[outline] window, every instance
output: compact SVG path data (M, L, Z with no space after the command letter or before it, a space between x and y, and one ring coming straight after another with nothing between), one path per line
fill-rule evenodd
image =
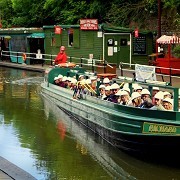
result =
M74 31L71 27L68 31L68 47L72 47L73 45L73 37Z

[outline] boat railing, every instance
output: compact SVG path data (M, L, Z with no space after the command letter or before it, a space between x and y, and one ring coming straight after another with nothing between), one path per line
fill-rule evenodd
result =
M167 81L167 77L170 84L171 86L172 84L172 78L180 79L179 73L180 75L180 69L178 69L170 67L169 68L167 67L153 66L155 69L156 75L160 77L161 77L161 78L163 82ZM120 75L123 76L124 76L124 72L128 72L132 74L133 74L133 78L136 79L135 74L135 68L136 64L120 62L119 65ZM147 66L149 66L148 64ZM131 68L128 68L129 67Z
M144 88L147 88L151 93L152 94L153 87L159 87L161 91L162 90L166 90L170 92L173 96L174 103L173 108L174 111L179 111L180 92L180 89L177 87L175 87L171 86L169 82L155 81L149 80L143 81L145 82L137 81L133 78L123 77L124 76L120 76L117 78L113 79L113 81L119 83L117 84L124 83L128 83L129 85L129 87L132 94L133 87L132 89L134 83L138 84Z

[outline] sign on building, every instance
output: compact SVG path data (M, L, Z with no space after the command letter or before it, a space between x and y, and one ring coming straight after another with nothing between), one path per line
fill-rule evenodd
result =
M83 30L98 30L98 20L96 19L80 19L80 29Z

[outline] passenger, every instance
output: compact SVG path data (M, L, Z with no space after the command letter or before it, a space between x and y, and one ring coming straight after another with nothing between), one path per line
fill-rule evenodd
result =
M86 79L85 84L88 86L85 86L84 91L85 94L90 95L92 96L93 94L91 90L92 86L92 83L91 79Z
M128 93L130 97L130 88L127 87L123 87L122 90L128 92Z
M60 86L64 88L68 87L67 86L67 81L66 83L67 79L67 76L65 76L62 78L62 82Z
M141 105L139 106L142 108L149 108L153 107L153 106L151 98L150 93L148 89L143 89L141 93L141 98L143 101Z
M120 87L117 83L115 83L111 85L111 93L108 99L108 101L115 103L119 102L118 101L117 98L116 93L119 91Z
M166 91L164 93L164 99L168 97L169 98L171 99L172 97L171 93Z
M101 98L104 100L108 100L109 97L111 93L111 86L106 86L105 89L105 93L103 97Z
M143 89L141 93L141 97L143 101L147 100L151 98L150 95L151 95L148 89Z
M99 87L100 95L101 100L102 98L105 94L105 85L101 84Z
M154 106L151 108L149 109L156 110L164 110L166 109L162 106L162 102L164 95L162 91L159 91L159 92L155 94L154 99Z
M160 87L153 87L152 90L152 97L154 97L156 93L158 93L160 89L158 88Z
M165 97L167 98L163 99L163 106L166 110L171 111L173 111L173 99L168 98L170 97Z
M121 99L120 104L123 105L128 105L130 98L129 93L126 91L121 91L121 96L120 97Z
M110 86L110 82L109 78L104 78L103 80L103 84L106 86Z
M94 90L96 90L97 82L97 77L95 76L91 76L90 78L93 91Z
M57 65L62 63L66 63L67 61L67 56L65 52L65 48L66 47L62 46L60 47L60 51L56 57L54 61L54 64Z
M54 77L54 84L57 85L58 85L59 81L58 82L58 77Z
M120 89L121 90L117 90L119 91L115 94L117 98L117 103L119 103L120 105L121 101L121 94L122 90Z
M67 77L66 82L67 85L66 88L70 89L71 85L71 82L72 78L71 77Z
M83 97L83 93L84 95L83 91L82 84L81 82L78 82L76 88L74 89L73 98L74 99L82 99Z
M72 77L70 85L70 89L73 90L76 88L77 80L73 78Z
M128 102L128 106L139 107L140 107L140 106L142 103L141 94L138 92L133 92L131 96L131 104L129 103Z
M137 92L141 94L143 88L140 86L138 85L134 87L134 92Z
M85 79L84 75L79 75L78 81L83 81L81 80Z

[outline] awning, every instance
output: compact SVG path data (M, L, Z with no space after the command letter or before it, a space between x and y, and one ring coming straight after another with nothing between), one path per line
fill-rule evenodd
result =
M45 38L45 34L43 33L33 33L29 35L28 34L27 38Z
M156 40L157 43L162 44L176 44L180 43L180 38L176 36L170 36L164 35L162 36Z

